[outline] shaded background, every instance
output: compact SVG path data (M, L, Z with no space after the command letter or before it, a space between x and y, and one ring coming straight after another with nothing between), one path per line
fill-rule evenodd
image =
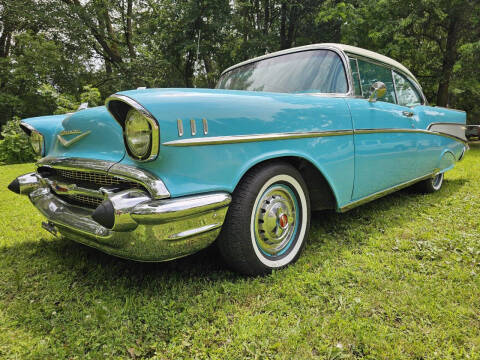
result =
M108 95L117 91L139 87L213 87L223 69L245 59L286 48L320 42L340 42L365 48L390 56L410 68L420 81L430 103L467 110L469 123L480 123L480 5L478 0L351 0L345 1L325 0L57 0L0 0L0 126L16 116L21 118L70 111L87 99L91 105L101 104Z

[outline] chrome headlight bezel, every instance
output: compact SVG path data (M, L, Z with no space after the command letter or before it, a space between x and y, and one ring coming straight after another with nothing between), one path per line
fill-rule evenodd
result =
M32 126L28 123L20 122L20 127L28 137L28 140L31 147L35 155L42 157L45 156L45 139L43 135ZM36 140L35 146L32 140Z
M113 95L106 99L106 106L108 110L115 119L122 127L125 147L129 156L133 159L140 162L146 162L151 161L157 158L159 152L160 136L160 130L158 122L152 114L141 105L134 100L124 95ZM131 151L126 134L126 122L130 111L136 111L148 122L151 132L149 149L145 154L140 156Z
M45 143L44 136L39 132L35 130L32 130L29 137L29 142L34 152L37 156L43 156L44 154Z

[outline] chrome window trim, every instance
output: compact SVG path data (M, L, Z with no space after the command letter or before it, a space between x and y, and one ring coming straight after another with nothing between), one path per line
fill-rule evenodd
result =
M394 75L394 71L395 70L391 69L391 73L392 79L394 90L395 97L395 101L397 105L401 105L399 103L397 91L396 86L397 86L396 83Z
M243 66L249 65L253 63L277 57L303 52L310 51L327 50L332 51L338 55L342 61L348 88L346 93L341 93L302 93L300 92L295 94L314 95L340 97L350 97L354 95L353 79L351 73L351 69L349 65L348 57L345 52L341 50L336 47L327 45L316 48L310 49L300 49L297 51L282 53L270 56L262 57L258 58L242 63L237 64L223 71L220 77L221 77L230 72Z
M395 71L407 78L413 85L419 93L422 100L422 104L420 105L428 105L428 102L419 83L415 80L413 79L406 73L400 69L389 64L384 63L378 60L363 56L354 54L352 53L346 52L346 55L350 57L362 60L380 66L382 66L390 70ZM392 73L392 77L393 79L393 75Z
M121 126L123 130L124 144L128 154L131 158L137 161L142 162L146 162L155 160L158 156L160 143L160 129L159 124L156 118L145 108L135 100L125 95L118 94L114 94L107 98L105 102L105 105L107 109L114 118ZM118 101L122 102L126 104L132 108L138 111L146 118L150 125L152 130L151 135L152 133L150 152L146 158L139 158L132 154L128 146L125 136L125 119L118 119L116 115L111 111L109 105L113 101Z
M36 164L37 168L44 166L58 169L75 170L100 173L117 177L126 180L138 183L147 189L151 196L156 199L170 198L170 193L162 180L149 172L136 167L109 161L92 159L78 158L57 158L47 157L39 160Z

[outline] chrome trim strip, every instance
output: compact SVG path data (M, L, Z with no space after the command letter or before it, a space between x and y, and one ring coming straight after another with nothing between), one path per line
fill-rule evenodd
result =
M195 138L171 141L163 143L162 145L169 146L175 146L179 147L190 146L216 145L221 144L240 143L264 141L282 140L306 138L325 137L334 136L353 135L353 130L335 130L331 131L298 132L288 133L257 134L247 135L243 135L221 136L213 137Z
M420 181L433 177L437 174L435 172L430 174L402 183L380 191L362 198L354 201L340 208L339 207L339 211L343 213L352 209L359 206L387 195L396 191L414 184Z
M120 178L138 183L145 187L152 197L156 199L170 198L170 194L163 181L147 171L131 166L109 161L92 159L78 158L55 158L47 157L39 160L36 164L37 168L43 166L68 170L76 170L101 173L115 176Z
M191 135L194 136L195 136L197 131L196 130L196 121L194 119L190 119Z
M206 118L204 118L202 119L203 127L203 131L204 135L207 135L208 133L208 123Z
M446 137L463 143L467 143L467 140L458 137L447 133L436 131L422 129L418 129L398 128L400 129L392 128L384 128L382 129L355 129L354 132L356 134L361 134L384 133L422 133Z
M338 136L357 134L390 133L423 133L451 138L452 139L466 144L467 140L447 133L422 129L394 128L383 128L381 129L364 129L311 132L278 133L266 134L239 135L223 136L185 139L169 141L162 144L162 145L179 147L212 145L254 142L280 140L321 137Z
M181 137L183 136L184 132L183 125L183 121L181 119L177 119L178 136Z
M138 111L146 118L150 125L152 130L151 134L152 134L150 154L144 159L137 158L131 153L128 147L125 137L125 131L123 130L125 147L130 157L137 161L142 162L152 161L157 158L159 152L160 136L160 131L159 124L155 117L151 113L135 100L127 96L119 94L114 94L107 98L105 102L105 105L107 109L117 122L121 125L124 130L124 125L125 119L119 119L111 110L109 105L113 101L117 101L122 102L126 104L134 109Z
M451 122L433 122L428 125L427 130L428 130L432 127L438 125L446 125L461 126L465 128L466 130L466 124ZM460 111L462 110L457 110Z

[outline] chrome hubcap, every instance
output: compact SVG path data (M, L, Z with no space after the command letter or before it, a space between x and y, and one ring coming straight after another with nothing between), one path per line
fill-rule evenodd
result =
M255 234L258 245L261 251L270 256L281 255L288 247L295 233L297 220L297 204L293 192L284 185L275 185L267 189L257 204L255 216Z
M443 179L443 174L444 173L436 175L433 179L433 186L436 190L437 189L441 186Z

